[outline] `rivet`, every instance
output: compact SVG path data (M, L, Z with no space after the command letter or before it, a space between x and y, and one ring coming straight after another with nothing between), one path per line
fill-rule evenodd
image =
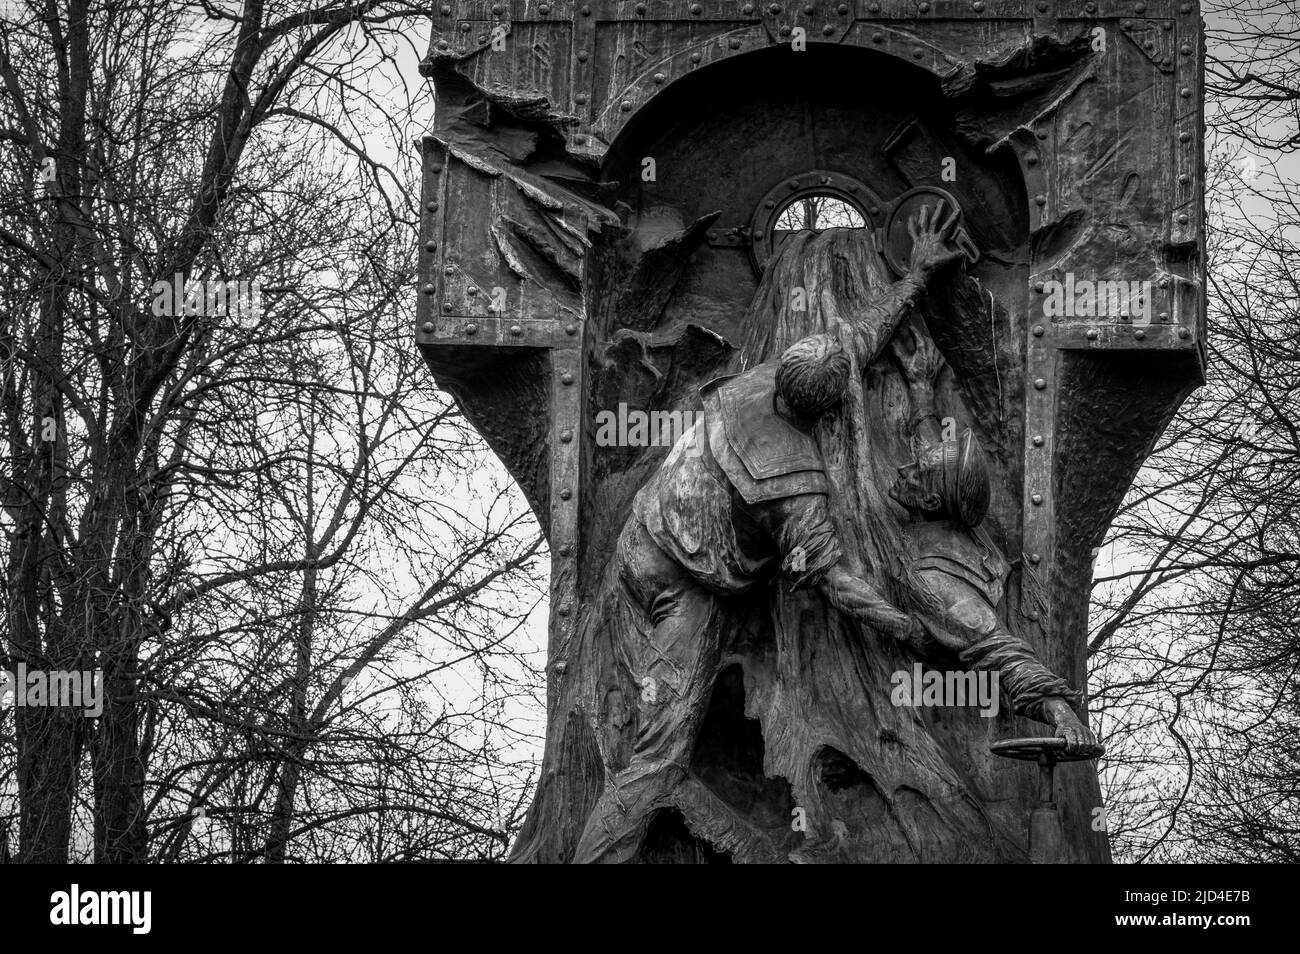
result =
M478 288L471 286L466 289L466 294L471 297L475 297L477 294Z
M584 5L580 11L583 16L591 16L591 9L589 5Z
M557 611L559 615L563 617L567 617L570 613L570 608L567 603L559 607Z
M765 207L770 210L775 208L776 204L773 200L769 200L765 203Z
M1185 3L1180 5L1179 12L1183 14L1187 14L1191 12L1192 8L1192 4Z
M635 12L639 15L644 15L646 11L646 7L644 3L638 3L635 8Z
M790 36L792 32L792 28L789 26L782 26L779 31L781 36Z
M1045 390L1047 386L1047 382L1043 378L1035 379L1034 384L1035 389L1040 390Z
M741 45L741 41L739 37L730 37L728 41L729 48L734 49L739 49Z
M1099 336L1099 332L1095 329L1089 329L1086 333L1086 338L1093 341L1097 340Z
M805 4L803 10L806 15L813 15L815 12L815 7L811 4Z
M1085 12L1092 13L1096 11L1096 4L1090 0L1085 5Z
M572 491L566 488L566 489L561 490L559 495L562 500L570 500L572 497Z
M572 431L567 429L561 432L560 437L561 442L568 443L572 441L573 435Z
M1178 180L1180 184L1186 185L1190 183L1191 179L1190 175L1186 173L1183 173L1178 175Z
M1179 134L1179 141L1185 143L1190 141L1192 137L1191 132L1185 131Z
M872 217L876 217L880 214L880 210L879 206L874 205L869 208L869 213Z
M427 334L432 334L435 330L436 327L434 322L424 322L422 326L422 331Z
M868 11L872 13L879 13L881 8L879 3L872 2L868 7Z
M478 330L477 324L473 323L469 323L464 326L464 333L467 335L472 336L476 334Z
M587 51L584 50L577 53L577 59L581 62L585 62L589 59L589 55Z
M884 39L884 34L880 32L875 32L872 36L872 41L877 44L883 43Z
M1041 293L1045 292L1045 284L1042 280L1034 282L1034 288L1036 292Z
M1036 337L1042 337L1045 332L1044 326L1040 324L1034 326L1032 330L1032 334Z
M430 295L435 294L437 290L435 285L431 284L427 284L423 286L423 292Z
M1146 7L1144 3L1138 3L1134 9L1136 14L1141 15L1146 12Z
M549 14L550 10L549 4L544 3L539 6L539 12L543 15Z
M1135 339L1140 340L1144 340L1146 336L1146 332L1141 329L1137 329L1134 334Z
M453 265L449 265L444 268L444 275L449 276L453 276L455 273L455 269Z
M1040 555L1037 553L1031 553L1029 556L1030 562L1036 565L1040 563L1041 559Z
M565 333L572 336L577 334L578 328L576 324L571 323L565 326Z
M690 57L690 61L694 64L698 64L701 60L701 54L698 52L693 52Z
M1041 130L1036 133L1038 140L1046 140L1048 137L1048 132L1045 130Z
M1158 316L1160 323L1169 323L1169 314L1166 312L1161 312Z
M477 38L477 43L482 46L488 42L488 36L485 34L480 34Z
M1040 494L1036 493L1031 495L1031 500L1033 504L1038 505L1042 505L1044 497Z
M1180 213L1177 217L1178 223L1184 225L1189 223L1189 217L1187 213Z
M1026 164L1031 167L1037 165L1039 161L1039 157L1037 153L1031 153L1026 156Z
M1191 89L1187 87L1183 87L1180 91L1180 96L1183 98L1190 98L1192 94Z
M435 252L437 248L437 242L434 240L430 240L425 243L425 250L428 252Z
M830 36L835 32L835 28L832 24L827 24L823 26L822 31L823 35Z
M1035 447L1039 447L1043 446L1044 442L1043 436L1039 435L1033 435L1032 442Z
M560 547L559 551L559 555L567 558L573 554L573 548L567 544Z
M921 48L917 48L913 50L912 55L914 59L921 59L924 54L924 50Z
M1036 5L1036 9L1040 12L1047 12L1048 8L1048 3L1040 1Z
M494 4L491 9L493 14L499 16L503 13L503 7L499 4Z
M587 103L588 97L586 93L579 92L575 94L575 103L579 105L583 105Z
M690 11L692 15L699 15L703 9L701 4L695 3L690 6Z
M1178 328L1178 337L1183 340L1190 338L1191 333L1189 329L1185 328Z
M523 333L523 329L520 325L517 324L510 326L509 331L512 336L521 336Z
M454 309L452 301L444 301L442 305L443 311L447 313L451 313Z
M753 4L746 3L742 8L742 13L747 16L752 15L754 11L754 8Z
M1035 204L1041 207L1045 206L1047 201L1047 197L1043 194L1039 194L1035 196Z
M460 25L460 30L463 32L469 32L473 26L468 22L462 22Z
M653 79L656 84L663 84L666 80L665 74L661 73L654 73Z
M624 112L628 112L632 110L632 102L625 100L620 103L620 110Z
M1180 46L1180 52L1184 55L1189 55L1192 53L1193 49L1190 44L1185 43Z
M448 5L442 5L440 8L441 15L446 16L450 15L451 11L451 7Z
M438 49L443 50L449 49L449 44L447 40L443 39L440 39L437 44Z
M426 203L426 209L431 212L435 212L438 210L439 206L437 201L430 201Z
M562 660L555 663L553 667L554 672L558 675L563 675L567 670L567 663Z
M1155 42L1152 40L1146 40L1143 44L1144 49L1145 49L1149 52L1154 51L1155 47Z
M561 380L564 385L572 385L575 379L571 372L566 371L561 374Z
M430 172L436 175L442 173L443 167L441 163L434 162L428 166Z
M849 12L849 5L841 3L837 7L837 12L843 16Z
M1158 286L1162 289L1166 289L1170 286L1170 281L1167 277L1159 279Z
M976 0L972 4L972 8L977 12L981 12L985 9L985 5L983 0Z
M773 3L769 5L768 10L770 14L774 15L779 14L781 9L778 4Z
M925 13L929 12L930 6L929 2L923 2L919 4L919 10L921 13Z

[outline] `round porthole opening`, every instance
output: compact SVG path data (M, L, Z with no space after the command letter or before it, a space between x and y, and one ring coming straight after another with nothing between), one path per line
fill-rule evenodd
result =
M845 175L823 171L815 171L784 180L774 186L760 202L751 220L750 230L752 259L760 273L790 235L803 231L822 232L830 229L867 229L879 226L875 219L880 213L880 201L865 185Z

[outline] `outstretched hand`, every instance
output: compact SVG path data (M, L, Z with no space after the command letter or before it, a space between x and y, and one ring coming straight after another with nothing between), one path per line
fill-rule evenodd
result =
M910 273L924 283L944 268L964 257L964 253L950 244L961 213L955 208L947 219L942 218L946 208L946 200L940 199L934 206L925 205L907 222L907 231L913 242Z

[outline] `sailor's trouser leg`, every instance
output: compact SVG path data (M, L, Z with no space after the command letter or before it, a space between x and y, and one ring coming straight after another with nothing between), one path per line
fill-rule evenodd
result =
M719 664L720 654L717 599L665 555L633 521L619 540L620 575L631 602L646 615L646 626L618 635L635 641L626 659L639 688L637 735L629 765L608 782L588 821L575 856L576 862L614 862L627 860L637 852L654 809L666 804L674 789L686 776L696 737L706 711Z

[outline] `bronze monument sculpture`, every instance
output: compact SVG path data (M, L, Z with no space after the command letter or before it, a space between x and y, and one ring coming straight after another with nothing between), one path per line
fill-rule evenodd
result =
M1085 693L1085 628L1092 553L1150 444L1199 378L1203 355L1200 27L1195 4L1157 0L887 0L753 4L739 1L449 2L438 9L426 70L437 91L436 127L426 138L418 342L435 376L511 470L547 534L552 554L546 746L536 795L512 854L516 862L1108 861ZM617 407L692 423L666 443L597 438L596 417ZM1045 764L1083 759L1042 790L1025 758ZM976 685L1011 704L979 707L947 690ZM928 689L903 705L893 690L909 672Z

